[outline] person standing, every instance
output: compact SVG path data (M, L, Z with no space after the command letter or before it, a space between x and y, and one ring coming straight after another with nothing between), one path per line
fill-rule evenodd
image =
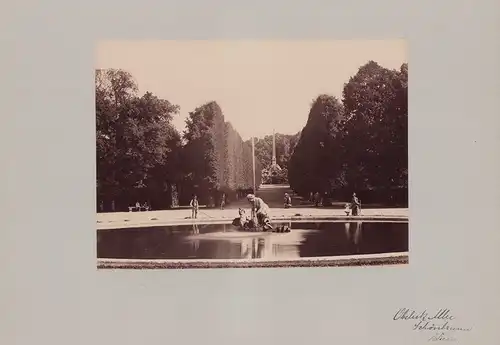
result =
M320 203L320 196L319 192L316 192L314 196L315 202L315 207L319 207Z
M190 203L190 206L192 210L192 219L196 219L197 217L199 207L199 203L196 195L194 195Z
M353 193L351 203L352 212L352 216L358 216L359 214L360 209L361 205L360 200L357 198L356 193Z
M225 206L226 198L226 197L225 193L223 193L221 198L221 202L220 209L223 210Z

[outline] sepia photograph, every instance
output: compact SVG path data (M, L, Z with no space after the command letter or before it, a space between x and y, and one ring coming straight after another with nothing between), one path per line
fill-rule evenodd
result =
M97 44L95 70L96 179L96 244L98 269L152 269L294 267L352 267L409 264L408 83L408 46L404 39L388 40L296 41L108 41Z

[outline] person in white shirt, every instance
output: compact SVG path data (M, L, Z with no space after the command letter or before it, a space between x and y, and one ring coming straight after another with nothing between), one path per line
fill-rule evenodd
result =
M350 203L346 203L345 206L344 212L346 213L346 216L349 216L351 211L351 205Z
M196 195L194 195L190 203L190 206L192 210L192 217L190 217L194 219L197 218L198 211L199 207L199 203Z

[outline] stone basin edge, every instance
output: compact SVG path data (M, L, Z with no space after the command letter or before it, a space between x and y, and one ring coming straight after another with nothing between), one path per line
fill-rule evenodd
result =
M132 228L166 226L189 225L197 224L195 225L225 224L230 225L234 218L227 218L217 217L219 218L188 219L154 220L150 220L138 222L132 222L124 220L104 223L97 223L97 230L106 230L126 228ZM298 222L314 222L318 221L337 222L354 222L358 221L367 222L392 222L405 223L409 222L409 216L379 216L375 215L371 216L320 216L312 215L310 216L304 215L302 216L285 216L271 217L272 222L285 222L289 221Z
M362 266L403 265L409 263L409 256L407 251L402 253L391 253L371 255L358 255L338 257L332 257L304 258L285 260L261 260L257 259L247 260L243 259L239 260L193 260L137 259L97 259L97 269L199 269L222 268L276 268L281 267L285 268L302 267L343 267Z

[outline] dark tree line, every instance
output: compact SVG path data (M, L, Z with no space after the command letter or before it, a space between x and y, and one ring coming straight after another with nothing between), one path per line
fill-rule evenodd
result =
M253 185L251 146L243 142L240 136L225 119L217 102L210 102L197 108L188 115L186 131L181 135L172 124L173 116L179 113L180 107L157 97L149 92L139 96L137 84L128 72L121 70L97 70L95 82L96 108L97 206L99 211L124 210L138 201L142 204L146 202L154 209L163 209L187 204L194 193L198 195L202 203L217 203L222 193L226 193L229 199L235 197L236 192L251 189ZM256 162L256 184L260 184L260 163Z
M192 194L197 194L201 202L209 204L213 202L218 203L223 192L229 200L236 197L236 192L253 188L252 152L249 144L243 142L240 136L234 129L230 123L224 121L222 110L216 102L210 102L190 112L187 121L187 129L184 135L185 143L181 151L185 177L180 184L182 191L180 201L186 204ZM260 163L256 160L256 185L260 184Z
M342 101L330 95L320 95L313 101L307 122L301 133L300 138L291 158L289 166L289 182L294 190L304 196L317 192L330 194L333 198L346 199L353 191L364 196L364 201L396 202L403 203L407 202L408 177L408 64L403 64L399 70L390 70L382 67L375 62L371 61L359 68L357 74L344 85Z

